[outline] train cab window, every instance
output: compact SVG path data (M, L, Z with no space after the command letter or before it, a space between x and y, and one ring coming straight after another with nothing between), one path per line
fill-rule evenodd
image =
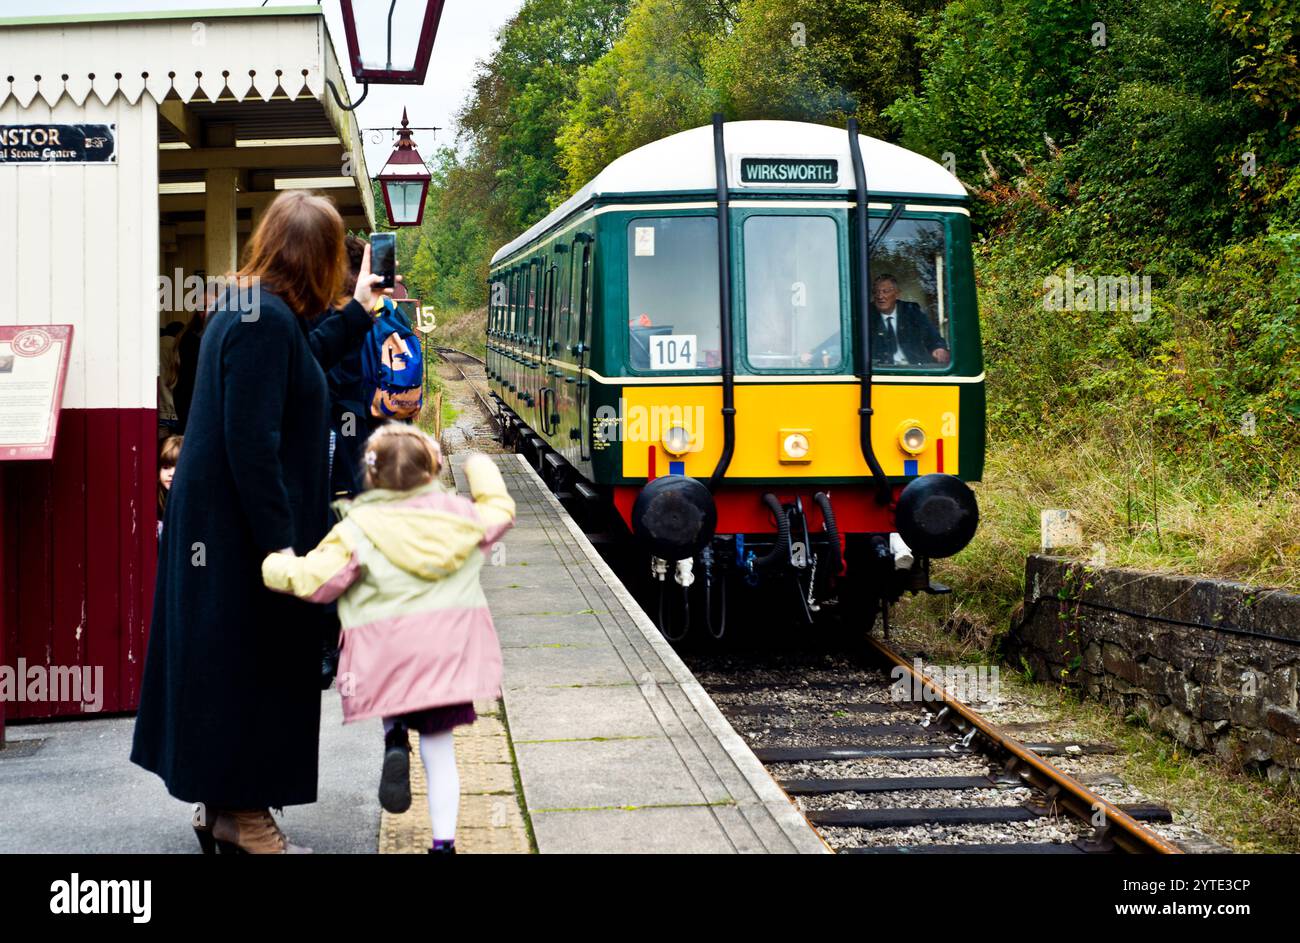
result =
M746 220L743 227L745 335L746 359L753 370L839 370L843 363L839 235L836 222L828 216L753 216Z
M653 371L718 371L721 361L716 217L691 216L635 219L628 224L628 340L629 364L633 369Z
M942 370L951 362L951 319L946 300L945 239L943 223L932 219L896 218L891 225L888 219L871 219L872 247L871 257L872 297L871 313L872 358L875 366L905 370Z

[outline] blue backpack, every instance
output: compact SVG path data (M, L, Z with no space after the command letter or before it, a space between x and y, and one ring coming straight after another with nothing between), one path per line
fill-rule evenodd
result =
M392 301L386 298L383 307L361 345L361 375L370 414L374 419L411 421L417 418L422 407L424 374L421 344L408 319Z

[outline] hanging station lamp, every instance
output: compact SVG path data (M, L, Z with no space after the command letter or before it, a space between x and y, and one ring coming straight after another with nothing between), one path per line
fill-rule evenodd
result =
M391 0L386 20L373 17L383 7L372 0L364 0L356 5L363 11L364 18L358 18L352 0L340 0L351 70L354 78L361 83L420 85L424 83L444 2L440 0ZM394 16L400 5L402 9L398 24L398 48L394 50Z
M431 177L413 141L406 110L404 108L401 128L397 130L397 142L387 162L376 178L380 182L389 222L394 227L417 226L421 224L427 194Z

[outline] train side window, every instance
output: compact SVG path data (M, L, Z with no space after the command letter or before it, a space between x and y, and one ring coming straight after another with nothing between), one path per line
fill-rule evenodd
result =
M583 290L583 279L585 274L586 244L575 238L571 243L569 255L572 259L569 270L569 293L571 312L567 333L564 342L569 353L576 353L575 348L580 341L580 322L582 318Z
M529 262L526 269L527 286L525 295L526 301L526 321L525 332L530 343L535 339L537 324L538 284L537 275L538 267L535 260Z
M592 349L593 325L595 318L594 306L593 259L594 245L590 241L583 246L582 269L581 308L581 341L586 352Z
M499 327L500 307L502 288L502 281L499 274L491 279L489 285L489 313L488 328L489 336L495 337Z
M513 333L514 310L516 291L516 284L515 273L513 269L506 273L506 302L503 323L504 330L508 333Z
M515 274L515 297L512 329L517 340L522 338L525 323L524 310L526 283L525 271L522 267L518 267Z
M871 222L872 238L871 269L872 287L871 298L872 358L875 366L905 370L942 370L951 362L951 316L948 306L945 229L942 222L934 219L898 218L882 232L886 220L873 218Z
M512 274L511 311L509 319L511 332L517 340L521 329L521 320L520 311L522 295L522 271L517 268Z
M682 216L633 219L627 226L628 294L628 344L629 366L636 370L663 371L717 371L721 362L716 216Z
M541 335L543 339L543 356L547 358L550 354L549 346L554 336L556 317L556 267L552 264L545 266L544 284L543 317Z
M746 357L751 368L758 370L839 370L843 364L842 309L840 278L839 232L835 220L827 216L801 215L754 215L745 220L743 230L745 333Z
M556 257L555 289L557 310L555 327L552 337L553 354L563 355L566 351L571 313L571 299L569 293L570 280L567 273L571 265L571 253L558 253Z
M522 336L524 321L523 313L525 282L524 270L520 267L516 269L514 277L515 287L512 317L512 331L518 341Z

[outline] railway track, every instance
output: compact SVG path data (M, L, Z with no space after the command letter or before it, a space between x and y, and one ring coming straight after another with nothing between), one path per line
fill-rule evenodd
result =
M941 683L920 673L885 642L874 638L863 657L764 664L745 658L691 658L693 670L720 708L828 843L840 853L1179 854L1183 850L1151 827L1173 822L1168 808L1136 799L1122 781L1110 775L1072 775L1053 762L1115 752L1109 744L1064 740L1028 740L1043 723L997 726L942 689ZM1134 801L1111 801L1127 792Z
M483 359L451 347L434 346L433 349L442 360L455 368L466 385L474 395L478 403L488 420L495 435L500 433L500 424L497 412L488 396L486 384L486 365Z

